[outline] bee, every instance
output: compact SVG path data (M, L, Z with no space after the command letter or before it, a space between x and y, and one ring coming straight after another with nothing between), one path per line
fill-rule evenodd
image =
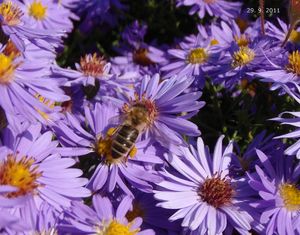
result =
M1 106L0 107L0 131L6 127L8 123L5 113L5 112Z
M122 124L121 123L112 136L111 153L112 159L119 159L124 157L127 158L129 153L132 149L134 145L140 134L144 132L147 127L149 123L149 110L144 104L138 103L132 106L128 112L123 117L124 120Z

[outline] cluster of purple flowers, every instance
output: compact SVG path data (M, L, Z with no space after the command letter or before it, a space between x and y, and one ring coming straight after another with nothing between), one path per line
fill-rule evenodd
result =
M247 149L242 152L234 141L224 144L222 134L218 139L213 152L205 145L197 125L191 120L205 104L202 98L202 90L206 82L221 86L233 93L244 82L250 82L254 79L270 84L270 89L291 97L300 104L300 28L293 30L285 47L281 45L290 26L280 19L276 22L265 22L266 34L261 33L261 20L253 22L245 18L237 19L243 3L221 0L176 0L177 6L189 6L191 15L196 13L202 19L207 16L213 19L209 24L198 26L196 34L188 35L171 45L160 46L156 42L146 43L147 25L136 21L124 29L117 51L118 56L107 58L97 53L83 55L73 67L63 68L56 63L57 54L65 47L63 41L73 29L74 20L80 20L79 28L86 33L98 24L117 25L120 17L116 12L128 11L126 4L118 0L0 0L0 234L78 234L123 235L181 234L200 235L239 234L300 235L300 113L283 110L282 114L273 120L299 128L283 135L261 133L254 137ZM281 138L296 139L295 143L288 146L282 142Z

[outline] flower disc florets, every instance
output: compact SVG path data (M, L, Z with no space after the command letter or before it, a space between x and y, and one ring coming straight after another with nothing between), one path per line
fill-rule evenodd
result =
M33 17L37 20L43 20L45 18L47 11L47 7L42 4L41 1L34 1L29 7L28 12L29 10L29 15Z
M10 1L5 1L0 4L0 15L1 15L3 19L3 23L9 25L9 26L13 26L17 25L21 22L21 18L23 14L23 13L19 7L15 4Z
M204 48L198 48L191 50L189 54L188 55L187 59L189 63L194 64L201 64L205 62L206 62L206 61L208 57L208 55Z
M237 68L235 67L240 67L248 64L252 61L254 60L255 56L255 52L253 50L246 46L242 46L239 51L234 52L233 56L232 67Z
M123 224L114 219L106 226L98 231L97 230L97 235L133 235L137 234L140 230L139 228L132 230L131 229L132 224L130 223L126 225Z
M291 72L299 76L300 76L300 53L298 50L293 52L289 55L288 60L289 58L289 62L286 68L287 71L290 72Z
M33 192L39 185L36 183L36 179L40 177L42 173L38 172L38 167L33 167L34 159L25 157L23 157L19 160L17 160L16 156L12 155L8 155L7 160L1 163L0 164L0 185L9 185L14 186L18 188L18 190L14 192L8 193L5 196L9 198L15 198L13 197L23 196Z
M207 178L204 182L199 188L198 190L198 194L201 198L204 201L216 208L222 207L222 206L230 204L233 196L234 196L234 190L231 185L229 179L224 178L222 179L220 175L216 176L212 177L214 178Z
M104 69L105 64L106 66L106 62L103 57L97 56L97 55L95 52L92 56L90 55L86 55L80 59L80 67L83 73L88 76L97 77L103 75Z
M14 54L6 55L4 53L0 53L0 66L1 64L0 71L0 84L6 84L10 82L13 78L14 73L15 69L19 66L16 64L14 64Z
M280 195L284 203L286 209L290 211L299 211L300 209L300 190L295 186L297 185L292 184L284 183L286 184L282 184L279 189Z

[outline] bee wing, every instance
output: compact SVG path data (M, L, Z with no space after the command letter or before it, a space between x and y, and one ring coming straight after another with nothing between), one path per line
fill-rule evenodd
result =
M126 118L126 114L121 114L119 115L118 115L111 117L108 121L109 124L112 125L116 126L119 125L124 122Z

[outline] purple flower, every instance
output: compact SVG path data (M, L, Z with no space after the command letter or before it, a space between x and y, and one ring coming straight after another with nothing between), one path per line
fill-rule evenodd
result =
M63 6L51 0L23 0L24 4L20 7L24 13L23 19L26 23L28 25L34 26L35 29L50 30L63 33L71 32L73 28L73 24L71 20L72 16L74 19L74 14L69 10Z
M57 33L57 31L43 30L38 30L31 25L27 24L24 18L24 13L21 8L22 3L14 0L10 1L5 0L0 2L0 21L2 30L13 42L20 51L24 51L25 45L24 41L27 40L39 47L39 48L52 51L59 46L61 40L60 39L61 33Z
M62 158L57 147L58 141L52 141L53 133L49 131L41 134L41 124L31 125L24 124L15 128L21 130L15 133L12 129L8 128L3 131L3 145L0 152L0 186L2 187L0 199L0 208L8 208L10 213L21 218L25 215L32 217L36 217L40 209L43 202L47 202L59 211L70 206L72 200L78 200L84 197L90 196L90 191L83 187L87 182L87 179L81 178L82 172L81 170L69 167L75 164L75 160L68 158Z
M265 226L264 234L279 234L281 235L300 234L300 191L298 183L299 183L300 170L299 163L294 161L293 157L290 157L282 155L273 156L274 160L274 165L264 153L257 149L257 154L263 167L256 166L256 173L252 175L249 175L250 179L249 183L252 188L257 191L260 197L257 201L253 202L258 210L261 210L260 222Z
M85 106L85 117L86 123L80 124L80 121L67 112L67 122L60 121L54 128L59 139L65 148L65 155L73 154L73 156L78 156L90 154L82 158L89 158L96 162L88 167L95 169L88 185L93 191L104 190L111 193L117 188L128 194L132 195L132 187L147 192L152 192L152 187L151 182L159 182L161 178L156 173L152 168L157 164L162 164L161 153L161 148L151 145L146 141L137 141L134 147L130 150L129 155L116 159L113 158L111 152L112 136L117 127L111 123L111 119L115 117L119 114L117 108L109 104L104 104L96 103L94 107ZM88 124L89 132L82 127Z
M80 234L89 234L112 235L119 235L123 234L130 235L155 235L154 231L149 229L145 230L141 230L142 219L139 216L132 221L127 221L126 214L132 206L132 198L128 196L124 197L118 206L116 210L114 210L113 206L108 197L102 197L99 195L95 195L93 198L93 207L91 208L83 204L78 202L74 202L73 206L70 210L66 212L66 216L59 226L59 231L62 231L63 233Z
M289 26L283 21L279 19L281 18L277 18L277 21L279 25L279 27L268 21L267 23L266 21L266 35L276 38L278 41L278 43L282 43L284 40L287 34ZM295 44L299 46L300 40L300 28L293 30L288 40L291 44Z
M182 134L190 136L198 136L200 133L196 125L186 119L191 117L191 114L198 111L205 103L198 100L202 94L200 91L183 93L190 87L195 78L187 77L186 79L175 77L161 81L160 74L156 74L152 77L148 76L144 77L140 85L136 87L134 92L123 95L121 93L118 100L114 98L114 100L122 109L123 113L127 114L131 112L135 106L142 106L146 108L147 113L145 118L147 119L147 126L144 132L144 137L147 139L152 138L160 143L161 145L169 147L173 144L179 144L184 145Z
M291 91L299 90L300 81L299 83L300 75L300 51L296 50L289 53L284 51L280 54L278 59L275 58L278 64L274 63L268 57L269 66L270 68L265 71L250 73L253 75L260 77L262 82L271 82L272 84L271 89L283 88L287 88Z
M123 89L129 89L127 86L133 82L131 79L132 73L117 74L113 74L111 70L111 63L107 62L104 58L99 56L95 52L93 55L89 54L86 55L80 59L80 63L75 63L76 70L66 69L61 68L58 66L53 66L53 77L67 80L64 85L68 87L76 85L91 86L99 89L99 95L93 98L102 100L106 96L116 96L116 93Z
M177 0L177 6L185 5L186 6L192 6L192 7L189 12L190 15L197 13L200 19L204 19L205 13L207 13L211 16L214 16L219 17L224 20L226 20L234 18L239 15L240 10L242 3L238 2L232 2L221 0Z
M155 198L161 201L158 205L164 208L178 210L170 218L171 221L183 218L182 226L190 229L192 235L201 234L221 234L226 230L234 228L241 234L248 234L253 222L252 213L251 209L248 204L251 193L243 180L237 181L228 176L233 146L231 141L225 149L221 146L224 136L220 136L216 145L213 156L210 155L208 148L204 146L202 139L198 137L197 144L197 151L194 147L186 148L182 147L182 152L180 156L173 154L164 155L172 168L170 170L166 170L161 174L165 177L164 181L158 184L159 188L155 191Z
M0 104L5 111L7 113L11 115L21 114L29 120L33 122L38 120L44 123L59 119L59 107L55 106L53 102L62 102L69 99L59 87L59 80L56 80L49 77L50 73L49 67L45 66L44 62L35 61L33 64L29 59L25 59L21 56L13 51L7 50L8 44L4 46L0 45L0 91L1 95Z
M226 87L232 88L237 85L237 83L246 78L248 79L252 79L253 71L259 71L266 68L270 67L269 63L265 57L273 57L281 50L278 48L272 48L272 41L268 38L256 38L254 41L239 45L239 42L233 42L225 55L219 63L221 64L218 77L214 79L214 82L219 83L224 83Z
M204 38L200 32L194 39L194 41L190 42L192 37L186 39L190 40L186 42L181 42L179 45L180 49L169 49L168 52L171 58L169 63L161 68L161 71L164 71L166 77L171 77L175 75L180 79L184 79L186 75L187 76L195 76L197 80L204 82L205 75L208 75L210 71L215 69L219 59L220 55L218 48L215 45L216 42L210 37Z

